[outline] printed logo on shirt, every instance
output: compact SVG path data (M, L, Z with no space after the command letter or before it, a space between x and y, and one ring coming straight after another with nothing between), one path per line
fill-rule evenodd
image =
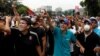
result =
M30 35L29 40L32 40L32 36L31 37Z
M66 39L68 41L71 39Z

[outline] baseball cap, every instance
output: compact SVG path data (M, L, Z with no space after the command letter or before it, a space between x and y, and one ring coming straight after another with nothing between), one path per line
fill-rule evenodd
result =
M97 23L97 21L95 17L91 17L90 20L91 22L95 21L93 22Z
M62 23L69 25L67 24L69 24L69 20L68 19L64 19L59 22Z
M89 24L90 26L91 22L89 19L85 19L87 20L84 20L84 24Z

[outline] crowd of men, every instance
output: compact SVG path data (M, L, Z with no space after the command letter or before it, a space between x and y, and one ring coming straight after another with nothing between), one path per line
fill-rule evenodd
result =
M18 15L18 14L15 8L14 9L15 16L0 16L0 56L100 56L100 19L99 15L98 17L80 17L79 13L77 13L73 16L63 16L65 15L57 16L53 16L53 17L48 14L44 9L40 11L40 13L39 15L31 16L22 16Z

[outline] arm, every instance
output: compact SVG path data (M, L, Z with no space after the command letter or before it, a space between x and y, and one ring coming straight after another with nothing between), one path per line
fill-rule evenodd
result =
M43 36L42 38L43 50L42 54L45 56L45 52L46 46L46 36Z
M72 35L71 40L75 42L77 46L78 45L80 48L80 52L83 53L84 53L85 49L77 39L79 38L76 39L75 35L73 34L72 33L71 37Z
M4 31L8 33L6 34L10 34L11 33L10 26L9 22L11 21L11 17L10 16L6 16L6 22L5 26Z
M51 20L50 16L47 20L49 25L51 29L54 29L56 26L56 22L52 21Z
M77 39L76 43L80 48L80 52L83 53L84 53L85 49L80 43Z
M94 52L100 53L100 47L95 47L94 50Z
M19 15L18 11L17 13L15 2L12 7L13 9L13 11L15 15Z
M18 27L20 18L19 14L16 9L16 5L13 5L13 11L15 16L16 24L15 23L16 27Z
M42 56L41 50L40 46L36 46L36 49L39 55L40 56Z
M42 56L42 53L39 41L37 33L31 32L31 33L36 35L34 36L36 36L34 41L35 45L37 51L39 56Z
M98 36L94 37L96 38L97 44L98 46L94 48L94 52L96 52L100 53L100 37Z
M78 40L76 40L76 44L80 47L82 47L82 46Z

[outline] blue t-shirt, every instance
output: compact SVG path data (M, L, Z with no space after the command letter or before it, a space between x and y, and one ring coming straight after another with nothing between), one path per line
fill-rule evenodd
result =
M94 31L100 38L100 29L96 28L95 27Z
M70 45L71 41L76 42L76 39L73 33L68 30L67 30L65 34L63 35L61 30L59 29L61 28L55 27L54 30L54 55L52 56L71 56L70 53Z

